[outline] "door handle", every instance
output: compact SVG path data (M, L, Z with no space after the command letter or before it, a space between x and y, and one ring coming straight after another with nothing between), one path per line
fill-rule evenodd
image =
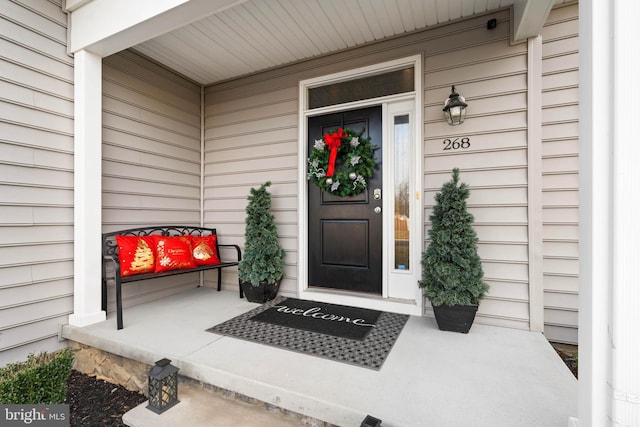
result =
M377 206L374 208L374 212L377 214L380 214L381 212L381 207Z
M375 188L373 194L373 198L376 200L380 200L381 198L381 189L379 188Z

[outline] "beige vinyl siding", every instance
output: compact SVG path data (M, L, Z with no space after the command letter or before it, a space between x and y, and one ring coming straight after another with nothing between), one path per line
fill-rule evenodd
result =
M103 59L103 232L128 228L170 224L181 225L200 225L200 87L130 50ZM176 293L199 284L199 274L189 274L128 284L123 287L123 306L130 306ZM110 283L108 294L108 312L113 311L115 304L115 291Z
M14 0L3 2L0 18L0 139L0 196L0 366L25 359L28 354L56 350L64 346L58 339L58 329L73 311L73 60L66 52L66 16L62 11L60 1L45 1Z
M276 218L280 241L286 252L285 279L281 286L281 292L293 294L296 290L297 240L297 81L289 81L289 87L258 93L240 88L227 93L216 92L214 88L208 88L206 92L204 183L204 221L206 225L215 227L220 230L222 243L233 243L244 247L245 209L250 189L270 180L272 185L269 189L272 195L272 211ZM223 276L224 288L237 289L237 270L225 269Z
M578 292L579 288L578 265L578 151L578 4L553 9L542 31L543 42L542 87L542 123L543 247L545 334L548 340L575 344L578 342Z
M486 282L490 285L490 291L480 305L476 319L478 323L524 329L529 329L529 319L527 157L527 44L510 45L508 14L497 14L498 26L491 32L473 25L471 20L442 28L451 34L445 40L459 40L458 43L440 43L436 49L426 51L424 72L425 92L424 162L425 248L430 242L428 234L435 195L449 178L454 167L460 168L462 180L470 186L469 210L475 217L474 227L479 239L478 251L482 261ZM450 127L443 118L442 107L453 83L469 105L465 122L461 126ZM468 138L470 145L467 149L445 150L444 139ZM426 311L430 315L431 309L428 303Z

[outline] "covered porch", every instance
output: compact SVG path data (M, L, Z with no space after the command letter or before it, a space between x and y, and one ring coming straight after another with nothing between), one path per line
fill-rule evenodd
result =
M631 68L623 66L626 60L624 55L616 56L611 63L613 48L612 25L593 25L594 17L613 15L613 5L597 5L586 1L585 13L581 13L580 28L592 36L580 39L581 64L587 72L581 73L580 118L581 134L580 185L585 210L581 208L580 255L580 276L583 284L580 297L581 368L584 373L580 388L581 412L581 424L612 419L611 407L618 417L618 407L631 407L636 393L625 377L625 368L633 366L633 345L622 347L612 341L609 334L612 330L633 342L634 331L620 326L624 322L612 322L611 300L626 308L635 300L628 297L627 269L619 276L613 272L621 265L634 265L625 260L634 258L634 251L629 251L621 242L632 233L633 220L626 217L618 218L616 224L627 223L632 227L613 226L612 213L627 212L627 198L614 199L613 206L610 199L611 189L617 189L620 184L634 182L626 176L615 175L609 167L612 154L610 147L614 147L613 153L623 166L632 161L630 143L618 141L613 144L613 129L627 129L632 120L613 121L607 113L622 86L610 89L611 69L621 81L633 81L627 74ZM119 22L118 20L104 19L108 14L94 13L81 5L97 5L97 11L120 14L125 7L119 9L104 1L87 2L83 0L77 0L66 3L81 8L73 13L69 22L75 29L71 35L69 51L75 53L74 61L75 69L74 87L76 91L74 121L76 125L74 132L76 165L74 169L75 210L74 269L74 311L69 320L78 327L103 324L105 313L99 310L97 266L97 257L91 255L91 248L98 248L97 241L104 224L101 220L100 185L86 186L87 182L100 183L101 79L101 59L136 45L176 27L196 20L203 15L203 5L208 5L208 12L212 12L210 3L202 0L188 2L178 1L157 3L158 9L140 13L118 28L94 28L88 20L81 26L83 16L95 16L105 23ZM473 392L473 402L494 399L499 389L512 399L520 394L513 394L514 388L520 392L526 382L514 374L523 372L506 370L503 363L497 363L499 368L490 368L486 362L500 360L498 356L510 353L509 340L497 341L495 353L485 357L476 365L465 359L467 366L458 368L455 364L449 363L450 368L441 367L432 361L425 362L422 352L416 352L416 348L423 344L412 343L411 354L419 358L420 364L407 364L410 374L414 374L425 366L437 366L430 374L436 376L420 383L421 389L435 383L440 388L453 383L450 377L442 384L444 369L452 369L456 372L462 372L466 369L482 370L482 374L492 369L497 370L500 375L491 377L493 381L501 381L513 377L515 385L509 389L497 387L488 393ZM462 407L461 402L467 402L464 390L473 388L455 387L455 393L449 394L439 391L441 399L427 400L433 396L415 393L418 397L411 407L429 406L422 411L458 417L468 416L477 426L482 418L479 414L462 415L460 410L447 410L443 402L452 402L456 409ZM542 58L537 28L530 33L523 32L521 22L533 22L523 18L523 12L539 2L514 1L513 26L518 40L528 39L527 44L533 54L526 57L529 62ZM532 386L540 391L540 395L522 397L521 402L526 401L529 411L523 413L518 420L526 419L530 412L548 414L559 400L551 388L545 386L544 391ZM527 306L536 308L528 320L531 330L541 330L544 306L543 286L529 287L527 300L536 302ZM397 400L410 400L413 396L406 392L406 387L397 387L393 393L385 393L386 396L403 396ZM533 112L527 118L542 122L538 108L520 107L520 113ZM623 35L633 26L615 25L617 40L632 40ZM530 359L523 354L517 353L508 358L509 362L529 366L522 361ZM456 361L455 345L447 342L447 362ZM626 22L636 15L617 12L616 18L608 22ZM532 244L533 265L541 265L543 259L536 247ZM524 334L541 338L540 333L501 330L494 328L509 335ZM189 7L177 8L175 13L163 13L172 6L187 2ZM355 391L334 380L331 385L340 384L340 397L346 402L341 390ZM224 344L227 338L199 347L198 353L211 345ZM481 350L495 340L485 337L479 343ZM214 6L222 9L236 2L218 1ZM401 413L398 404L394 403L386 412ZM618 317L628 317L633 310L618 310ZM533 211L537 224L543 224L539 211ZM478 357L483 351L473 348L467 353ZM173 348L179 348L180 341L167 339ZM528 134L529 140L537 140L540 135L535 132ZM541 366L540 354L530 358L537 362L534 366ZM179 360L186 373L190 364ZM608 89L596 92L591 88L600 86ZM172 307L172 322L179 315ZM287 369L308 369L289 364ZM193 325L193 313L189 311L189 325ZM610 254L618 251L626 256L618 257ZM594 144L593 141L606 141L612 144ZM204 222L214 222L203 213ZM235 373L229 382L239 382ZM615 395L625 399L612 398L611 383ZM532 194L539 194L539 188L533 188ZM83 37L82 28L87 30L87 38ZM513 303L514 297L502 299ZM370 400L371 407L380 401ZM529 121L527 131L534 130ZM481 326L475 330L484 328L495 329L488 326ZM618 392L618 387L630 392ZM615 257L616 264L608 262ZM393 352L387 363L393 361ZM262 383L254 379L253 385ZM509 146L510 153L517 151ZM238 355L234 355L234 361L238 361ZM437 24L434 29L444 28ZM328 378L323 371L322 379ZM434 352L435 346L427 349ZM539 380L540 374L532 377ZM597 287L591 283L603 284ZM502 401L499 408L505 408ZM496 405L489 405L493 411ZM542 272L533 268L534 273ZM132 339L139 340L135 334ZM419 319L424 322L430 319Z
M118 331L115 324L115 314L110 314L105 321L83 327L65 325L62 332L64 338L151 365L166 356L180 369L180 375L267 403L277 407L334 425L358 427L367 414L377 418L387 426L566 426L569 418L577 415L577 381L541 333L475 324L468 335L439 331L433 318L411 316L382 367L379 371L364 368L206 332L208 328L252 309L257 305L238 298L237 292L200 287L168 297L124 309L125 328ZM159 417L170 417L173 408Z

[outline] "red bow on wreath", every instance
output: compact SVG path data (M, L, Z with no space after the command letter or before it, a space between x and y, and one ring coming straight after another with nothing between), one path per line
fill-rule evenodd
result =
M329 134L328 133L324 135L324 139L325 143L330 151L330 156L326 176L329 177L333 176L334 173L335 163L343 134L343 128L339 128L335 133Z

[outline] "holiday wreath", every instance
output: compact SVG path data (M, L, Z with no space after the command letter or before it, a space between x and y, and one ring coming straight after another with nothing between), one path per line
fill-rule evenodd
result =
M357 195L366 189L368 180L372 178L376 165L374 157L374 149L368 137L362 137L364 129L359 134L349 129L338 128L335 132L331 132L324 135L323 139L316 140L308 161L308 179L320 188L331 193L342 197Z

